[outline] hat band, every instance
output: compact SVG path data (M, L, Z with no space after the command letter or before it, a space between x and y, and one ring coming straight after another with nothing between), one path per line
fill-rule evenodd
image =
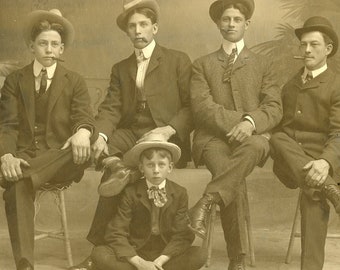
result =
M126 10L139 3L143 1L144 0L134 0L129 3L124 5L124 9Z

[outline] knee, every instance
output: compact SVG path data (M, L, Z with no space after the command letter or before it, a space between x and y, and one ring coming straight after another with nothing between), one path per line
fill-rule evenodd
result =
M196 265L192 268L196 269L199 269L206 263L208 255L208 251L207 248L195 246L193 246L191 247L192 253L192 257L193 257L195 261L194 265Z
M106 266L109 263L110 259L109 260L110 254L110 253L114 253L108 247L104 246L96 246L92 251L91 256L92 262L93 260L94 265L100 269L105 268L102 266Z
M267 155L269 151L269 143L267 139L263 136L259 135L255 135L248 137L244 142L244 144L251 152L256 154Z

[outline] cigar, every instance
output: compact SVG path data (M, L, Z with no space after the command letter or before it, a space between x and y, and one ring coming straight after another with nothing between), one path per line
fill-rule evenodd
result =
M64 62L66 61L60 58L52 57L51 56L52 60L61 61L59 62Z
M302 60L306 58L303 56L295 56L292 58L297 59L302 59Z

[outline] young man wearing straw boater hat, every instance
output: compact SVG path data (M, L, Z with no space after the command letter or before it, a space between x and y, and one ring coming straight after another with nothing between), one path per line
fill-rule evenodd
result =
M104 244L104 232L107 224L114 214L115 208L111 205L116 205L117 195L129 181L131 169L127 168L121 161L123 154L134 146L138 140L142 140L149 135L154 133L161 134L166 139L178 145L182 150L182 157L176 166L184 166L190 155L189 135L192 129L189 90L191 71L191 61L185 53L165 48L157 44L154 39L158 31L158 22L160 14L159 4L154 0L125 0L122 13L117 18L117 26L128 35L133 45L135 51L127 58L114 65L112 69L110 84L106 98L100 106L96 124L100 135L93 147L98 166L104 166L105 172L98 190L101 196L99 200L93 223L87 239L95 245ZM87 260L72 269L84 267L90 270L91 261Z
M115 216L108 225L105 235L106 245L95 247L92 253L92 257L95 269L108 270L142 269L187 270L201 269L206 259L206 252L201 248L191 246L195 235L189 230L187 217L188 203L187 193L185 189L167 178L175 163L179 160L181 152L179 147L172 143L165 141L163 136L159 134L152 134L135 146L125 154L124 161L131 166L138 167L143 175L142 179L127 187L123 193Z
M289 188L301 188L301 250L301 270L322 270L324 261L324 251L330 208L326 200L331 202L338 214L340 214L340 190L338 186L340 179L340 78L327 66L327 59L335 54L338 48L338 37L330 22L324 17L315 16L307 19L302 28L295 29L295 33L300 41L300 48L304 64L303 68L282 89L283 111L283 119L278 129L271 138L272 156L274 160L274 171L282 183Z
M80 181L90 155L90 143L94 129L94 119L89 108L90 100L85 82L77 73L67 70L58 62L65 48L71 44L74 36L74 30L71 23L61 15L60 10L37 10L29 14L25 22L23 34L26 43L35 58L31 64L14 72L7 77L1 90L0 109L0 157L1 165L0 182L5 189L4 196L7 219L14 257L17 269L34 269L34 201L35 191L48 182L56 185L58 181Z
M211 204L216 203L220 205L222 223L230 262L228 270L245 269L244 256L246 251L244 242L242 237L244 221L238 221L236 199L244 180L253 170L258 165L263 165L269 152L269 131L280 122L282 114L281 107L280 92L271 62L265 57L254 53L245 46L243 37L250 24L250 19L253 13L255 5L253 0L218 0L211 4L209 12L211 18L217 26L223 39L221 48L217 51L202 57L195 61L193 65L193 75L191 81L191 100L193 115L195 119L195 133L193 143L193 157L196 164L205 164L213 176L212 180L207 186L203 196L189 212L190 224L191 229L200 237L205 238L206 234L205 222Z

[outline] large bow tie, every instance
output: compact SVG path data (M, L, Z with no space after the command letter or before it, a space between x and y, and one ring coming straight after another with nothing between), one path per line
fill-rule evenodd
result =
M149 199L152 199L156 207L163 207L166 203L167 201L167 197L165 188L161 188L161 189L155 186L151 186L147 191Z

